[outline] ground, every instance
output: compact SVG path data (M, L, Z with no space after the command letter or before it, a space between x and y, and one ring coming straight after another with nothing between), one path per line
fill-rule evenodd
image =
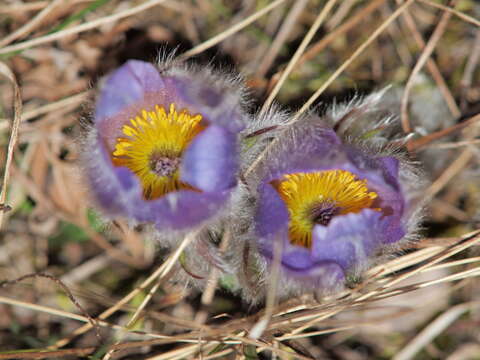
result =
M39 1L4 0L0 8L0 121L2 170L0 262L0 359L25 358L209 359L451 359L480 359L479 227L480 181L478 141L480 113L480 4L476 1L385 0L343 1L233 0L164 1L105 0ZM421 235L391 258L371 269L349 290L320 300L308 295L264 309L263 305L248 306L224 280L210 298L182 285L169 282L171 265L180 272L175 256L154 242L145 240L141 229L131 230L123 219L107 224L93 207L78 161L83 126L90 123L97 86L102 77L131 58L155 62L159 54L173 51L184 60L242 73L252 95L251 114L274 101L294 112L310 107L323 114L334 104L390 86L384 104L394 115L410 158L418 162L427 183ZM263 332L259 329L266 313L268 321Z

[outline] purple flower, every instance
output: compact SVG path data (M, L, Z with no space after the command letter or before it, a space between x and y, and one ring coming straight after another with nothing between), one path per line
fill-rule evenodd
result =
M396 156L379 154L380 150L371 151L363 145L353 145L348 143L318 117L310 116L279 135L278 141L272 145L257 173L257 204L254 217L253 232L260 259L266 262L267 267L272 262L276 245L281 247L280 259L283 283L279 287L292 285L294 290L289 292L300 292L304 289L315 289L321 292L331 292L342 288L347 279L358 275L378 259L378 255L394 248L412 229L413 215L410 196L406 194L410 186L404 181L411 173L408 166Z
M236 185L238 151L237 146L238 133L244 128L244 117L241 108L242 89L237 80L223 74L214 74L208 69L197 70L164 63L158 68L147 62L131 60L109 75L103 84L96 104L94 124L81 148L82 159L95 199L108 216L123 216L141 222L154 222L159 229L172 229L177 230L191 228L214 216L227 201L231 191Z

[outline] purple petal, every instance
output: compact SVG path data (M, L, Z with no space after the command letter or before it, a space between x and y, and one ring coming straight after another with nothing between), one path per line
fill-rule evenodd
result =
M271 266L273 260L274 242L279 241L283 242L283 247L281 255L281 270L285 276L291 277L311 287L317 288L320 290L333 290L343 286L345 279L345 273L343 268L334 261L327 260L325 261L314 261L311 250L299 246L291 245L288 240L288 231L279 231L276 236L261 239L259 243L260 251Z
M370 177L376 176L381 180L376 182L382 182L386 184L396 191L399 191L400 188L398 180L399 164L399 160L393 157L385 156L387 157L377 157L369 156L356 147L346 146L345 148L350 162L361 172L371 175Z
M345 279L345 273L341 266L334 262L330 262L326 261L317 263L311 268L309 272L305 274L300 274L303 276L297 279L307 284L321 292L337 291L344 287ZM298 276L299 274L294 273L293 276Z
M90 183L90 187L97 201L102 207L107 214L111 216L120 214L125 211L125 188L132 184L131 177L134 175L124 168L115 169L112 164L108 153L98 139L92 139L92 143L86 147L90 150L83 153L87 177Z
M130 60L125 64L110 75L103 87L98 101L96 106L95 121L98 123L107 118L113 116L123 109L143 98L145 93L160 91L164 88L164 84L156 68L149 63L135 60Z
M313 230L313 240L312 255L315 262L331 261L340 265L345 271L349 271L352 267L363 266L367 265L368 259L380 245L384 243L384 239L386 235L383 231L384 225L381 212L376 211L369 209L365 209L359 213L352 213L335 217L328 226L316 225Z
M283 261L281 269L285 275L321 292L327 292L339 290L344 286L345 280L345 273L343 268L337 263L329 261L318 262L304 269L291 267L284 262Z
M139 221L154 222L160 230L171 229L179 230L193 227L208 219L218 212L225 202L228 192L208 193L201 193L185 190L169 194L154 201L137 200L135 206L136 210L135 215Z
M204 118L209 123L223 127L236 134L245 127L244 120L241 114L238 103L240 94L234 94L238 90L230 87L224 87L222 83L205 77L195 78L189 78L178 76L176 77L167 77L165 80L167 87L175 90L175 96L179 99L179 103L184 107L195 113L200 113Z
M333 167L338 167L348 162L347 156L339 139L333 130L319 126L314 136L306 130L299 131L293 139L288 139L282 144L280 149L274 153L276 161L272 161L267 167L266 171L267 175L265 181L270 181L275 179L279 179L285 174L301 172L313 172L322 169L328 170Z
M402 225L402 221L401 217L397 215L385 217L383 231L384 235L383 240L385 244L390 244L395 243L399 241L406 235L406 231L404 226Z
M289 215L285 204L275 189L269 184L263 184L259 191L259 195L257 212L255 216L255 228L257 235L261 238L268 238L277 233L278 232L286 232L288 228Z
M114 167L104 148L99 146L102 152L98 154L92 153L88 162L87 173L91 187L97 200L107 214L111 216L123 215L141 222L155 222L160 229L184 229L193 227L213 216L224 204L230 191L217 191L213 193L197 192L185 190L172 193L155 200L145 200L140 182L136 176L127 167Z
M217 126L211 125L197 136L188 147L182 159L181 174L181 179L194 187L206 192L221 191L232 188L236 185L237 161L237 156L236 135L223 128Z

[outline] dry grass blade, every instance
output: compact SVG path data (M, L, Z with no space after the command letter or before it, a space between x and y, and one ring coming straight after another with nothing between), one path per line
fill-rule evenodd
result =
M16 80L15 76L8 66L1 62L0 63L0 74L7 78L12 83L14 95L13 112L13 119L8 147L3 180L0 196L0 204L5 205L7 190L10 178L10 173L14 150L17 142L22 110L22 102L20 89ZM3 223L4 211L0 211L0 230Z
M283 355L292 356L292 353L269 345L260 341L249 338L247 338L240 336L234 336L236 335L230 337L233 339L236 339L241 341L244 344L253 345L259 347L258 351L263 351L261 350L267 349L278 355L278 354ZM311 359L305 356L295 353L295 358L303 360L311 360Z
M23 3L13 4L10 6L2 6L0 9L0 13L8 14L23 13L21 12L40 10L45 8L49 3L49 1L34 1L36 2L28 3Z
M461 147L475 145L480 144L480 140L465 140L467 141L462 141L446 143L436 144L431 145L430 148L441 149L453 149Z
M182 253L189 244L195 239L197 235L200 230L196 231L186 236L176 250L165 262L162 266L163 268L161 272L159 272L158 279L154 285L150 290L147 295L142 302L138 307L127 324L127 328L133 326L138 319L141 313L146 307L165 279L166 275L170 272L172 268ZM110 359L113 354L115 350L113 348L105 355L103 359L106 360Z
M382 286L382 289L387 289L400 282L413 276L446 259L480 242L480 231L476 231L466 235L456 244L446 249L432 257L430 261L427 261L427 263L413 270L401 275L395 277ZM374 290L368 294L362 296L357 300L364 300L378 293L378 290Z
M429 57L426 63L427 68L442 94L448 106L451 113L454 117L459 117L461 114L460 110L457 105L454 97L448 87L447 83L443 77L441 72L433 58ZM411 34L417 45L420 49L424 49L426 45L422 35L411 14L407 10L402 17ZM401 4L401 0L397 0L397 4Z
M206 288L204 290L201 298L202 308L196 315L194 320L196 324L202 325L206 322L208 315L208 308L211 304L214 298L215 293L218 283L219 278L221 274L217 267L213 267L209 275ZM231 233L229 229L227 229L224 234L221 241L219 248L220 253L224 253L227 249L230 243L231 237Z
M280 78L264 103L261 110L262 114L266 112L271 105L274 99L280 90L287 78L290 74L308 45L328 15L331 11L337 0L329 0L325 5L315 20L308 32L303 39L292 58L283 72Z
M311 60L321 51L325 48L333 41L350 30L363 21L382 5L387 0L374 0L367 5L346 21L337 28L328 33L325 37L313 45L303 54L298 63L299 68L305 63Z
M30 21L24 26L18 29L0 41L0 48L5 46L13 41L25 36L34 29L41 24L44 19L60 4L63 3L63 0L54 0L46 7L41 11Z
M464 169L473 156L473 152L470 148L466 148L458 157L442 174L439 178L435 180L427 190L425 195L428 200L433 197L443 189L449 181L450 181L463 169Z
M414 151L418 150L434 141L438 140L455 132L465 128L475 123L480 121L480 113L470 118L465 120L460 123L425 136L419 139L415 139L411 140L407 143L407 147L410 151Z
M400 15L415 1L413 0L407 0L384 22L376 29L362 45L358 47L354 53L340 66L338 68L325 82L306 102L297 113L294 119L298 119L298 117L310 108L310 107L318 98L330 85L353 61L357 59L370 44L377 39L380 34Z
M408 360L413 358L421 349L427 345L437 336L463 314L468 311L472 310L480 305L478 301L469 303L458 305L451 308L439 316L430 324L424 329L409 343L397 354L393 358L393 360Z
M298 334L313 326L314 326L348 308L360 304L364 304L368 301L374 301L380 295L385 295L392 291L393 286L421 272L451 256L464 250L480 242L479 230L461 238L458 243L437 253L434 253L426 263L413 270L401 275L395 276L383 283L378 283L376 287L364 294L356 296L354 292L350 293L351 297L347 297L345 302L339 302L331 308L326 306L324 310L319 309L319 311L308 316L303 316L299 326L284 336L290 336ZM372 283L384 274L378 273L373 276L369 281ZM292 323L294 319L290 319L289 322ZM407 291L412 291L409 286ZM433 283L428 284L433 286ZM398 290L393 289L394 292ZM454 280L458 280L456 277Z
M421 2L433 7L440 9L446 12L448 12L458 17L467 22L480 27L480 21L466 14L451 7L440 4L438 4L428 0L419 0L419 2Z
M85 316L80 315L69 312L48 307L36 304L29 303L21 301L0 296L0 303L32 310L66 318L84 322L90 322L90 320ZM99 322L99 325L103 325L106 323Z
M250 331L249 337L253 339L258 339L263 333L267 327L275 310L277 289L281 268L280 269L281 256L283 249L282 242L278 241L275 243L272 266L268 285L266 302L264 316L254 325Z
M55 102L44 105L32 110L23 112L21 119L22 122L32 119L38 116L46 114L66 107L79 105L86 99L89 93L88 90L84 92L80 93ZM3 130L9 120L5 119L0 119L0 130Z
M410 254L407 254L391 261L385 264L380 265L371 269L366 273L366 277L373 277L376 273L381 273L382 276L386 276L406 268L417 264L430 258L444 250L444 247L438 246L430 246L424 249L421 249Z
M143 291L155 281L158 279L163 280L170 271L184 250L196 236L198 232L194 232L184 238L182 242L173 254L153 273L138 287L136 288L118 302L112 307L106 310L99 315L98 318L104 320L117 311L124 305L130 301L138 294ZM87 324L82 327L75 330L69 339L63 339L57 342L48 349L56 349L64 346L70 342L70 340L77 336L82 334L91 329L91 324Z
M300 117L314 102L333 81L377 38L385 29L395 19L412 4L414 0L408 0L401 6L383 23L379 26L361 46L334 72L324 84L324 85L315 92L295 115L290 121L288 125L296 122ZM244 174L246 179L261 162L268 151L278 140L276 138L271 143L252 163Z
M135 325L141 314L152 298L153 296L158 290L162 282L162 278L159 278L152 288L149 291L147 295L143 300L141 304L137 308L132 316L128 322L126 326L126 328L130 329L131 327ZM107 360L111 358L115 351L113 348L112 350L108 351L103 358L103 360ZM116 344L120 344L122 340L120 340L122 339L118 340Z
M93 29L97 28L102 25L116 21L139 13L165 2L167 0L152 0L144 2L143 4L128 9L112 15L101 18L64 30L57 32L38 38L26 41L0 49L0 55L18 51L55 41L70 35L76 34Z
M69 299L85 316L88 320L91 326L95 328L95 333L98 339L101 341L101 337L98 330L98 325L96 322L81 305L75 298L68 287L59 279L53 276L48 274L38 273L28 274L24 275L19 278L9 281L5 281L0 283L0 287L5 287L17 284L21 282L26 279L35 278L44 278L52 281L58 285L65 292Z
M299 0L294 3L283 23L275 38L270 47L263 58L262 62L259 65L255 75L259 77L263 77L267 72L274 60L278 54L282 46L287 39L294 25L303 11L309 0Z
M475 71L480 60L480 29L477 29L475 39L473 46L473 49L470 54L467 60L460 84L464 92L471 87L473 80ZM463 103L462 105L466 106L465 97L464 95Z
M183 60L189 58L198 54L214 46L242 29L246 27L255 21L280 5L287 0L277 0L253 14L237 24L234 25L221 33L206 41L198 45L179 56L179 59Z
M445 12L442 16L440 21L436 27L430 39L424 49L421 55L412 71L408 80L405 86L405 88L401 103L401 120L403 131L408 134L412 131L412 128L409 120L408 109L408 101L409 97L415 78L430 57L440 39L445 31L449 21L451 17L451 13Z

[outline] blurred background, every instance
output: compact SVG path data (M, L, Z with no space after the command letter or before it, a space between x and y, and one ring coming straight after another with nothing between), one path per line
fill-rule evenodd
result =
M480 359L480 298L478 232L480 220L480 126L480 2L473 0L445 1L359 0L195 0L165 1L107 0L0 0L0 152L2 175L0 258L0 359L10 358L227 359ZM225 281L219 284L212 300L204 306L199 293L165 280L149 300L148 290L154 282L147 281L169 255L157 244L146 240L141 229L130 230L123 219L106 225L91 206L87 190L76 162L82 125L91 122L91 113L98 80L130 58L155 62L159 53L175 51L187 60L243 73L253 97L252 113L259 109L280 84L274 100L295 112L309 100L320 113L336 103L392 85L384 99L385 109L397 115L399 131L412 132L407 143L412 158L420 163L430 184L425 193L427 215L419 241L403 250L381 277L369 272L377 287L356 290L317 304L313 298L297 299L275 310L276 318L287 322L271 325L260 338L253 340L245 336L262 314L263 306L246 306ZM75 331L128 296L105 323L96 323L93 329L74 337ZM297 61L285 81L280 79L293 57ZM140 317L130 329L124 329L133 315ZM197 322L199 312L206 312L205 324ZM15 152L9 154L8 145L16 140ZM384 285L382 296L374 295L375 289ZM310 98L320 88L317 99Z

